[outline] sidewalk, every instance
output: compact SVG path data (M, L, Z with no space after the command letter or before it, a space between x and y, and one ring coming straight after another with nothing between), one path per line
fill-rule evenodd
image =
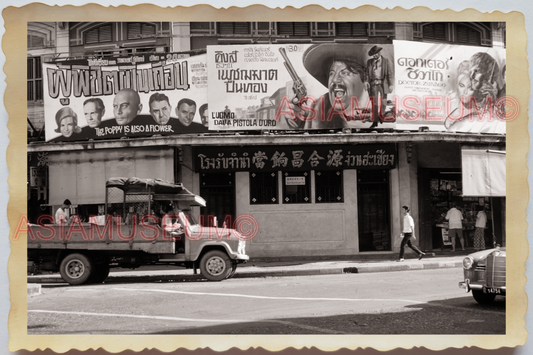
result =
M363 258L356 256L352 258L346 257L341 260L322 260L318 261L308 260L279 260L275 261L263 259L251 260L247 263L239 265L233 278L248 278L320 275L351 273L371 273L448 268L462 268L462 259L472 251L458 251L456 252L443 252L439 253L427 252L426 256L420 261L414 254L407 254L404 262L396 262L397 255L391 253L368 255ZM117 268L112 269L105 283L126 282L158 282L184 280L198 280L203 279L199 269L197 275L192 274L194 270L162 265L155 266L144 266L134 270ZM64 283L58 273L28 276L28 284L40 283L44 288L49 284Z

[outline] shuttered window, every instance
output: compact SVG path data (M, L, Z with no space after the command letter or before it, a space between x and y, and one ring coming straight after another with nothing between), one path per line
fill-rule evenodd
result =
M423 38L428 39L442 40L446 40L446 25L443 23L432 23L434 24L430 24L423 26Z
M278 34L281 35L307 36L309 35L309 22L278 22L277 25Z
M86 44L106 42L111 42L112 40L112 27L109 23L109 25L104 25L90 30L85 33L85 42Z
M367 22L337 22L336 25L336 35L340 37L362 37L367 36Z
M476 45L481 45L481 36L480 32L468 27L460 25L456 25L456 42L461 44Z
M156 26L152 24L144 23L128 23L127 28L127 35L128 39L134 39L146 37L151 37L155 36L156 32Z
M208 22L190 22L190 30L191 34L201 34L199 33L207 34L211 34L212 30L214 27L214 23Z
M45 45L45 38L43 37L30 34L28 34L27 37L27 47L28 49L33 48L43 48Z
M217 24L217 30L218 34L223 35L234 35L232 34L241 35L245 35L250 34L250 22L220 22L218 23Z
M42 74L41 57L32 57L27 59L27 100L32 101L43 100L43 89Z

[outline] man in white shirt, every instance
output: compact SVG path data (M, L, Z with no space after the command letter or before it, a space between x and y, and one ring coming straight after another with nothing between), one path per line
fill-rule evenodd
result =
M58 225L67 225L69 222L69 217L70 219L69 213L69 209L71 205L71 203L69 199L64 200L64 201L62 206L58 208L55 214L55 223Z
M404 261L404 249L406 245L408 246L418 254L419 261L425 254L415 245L412 244L410 240L412 236L416 240L415 233L415 229L414 222L413 218L409 214L409 206L403 206L402 209L403 221L402 232L399 236L403 237L400 248L399 260L400 262Z
M451 201L451 209L446 213L445 219L449 221L449 230L448 234L452 244L452 251L455 251L456 237L459 237L461 244L463 250L465 250L465 242L463 236L463 228L462 224L463 216L461 211L456 208L456 203Z

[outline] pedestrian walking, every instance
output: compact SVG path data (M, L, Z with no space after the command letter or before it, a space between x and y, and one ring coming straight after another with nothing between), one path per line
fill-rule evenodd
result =
M411 238L416 239L415 234L415 229L414 222L413 218L409 214L409 206L403 206L402 209L403 220L402 227L400 237L403 237L400 247L399 262L404 261L404 250L406 245L410 247L414 251L418 254L418 258L419 260L423 258L425 254L415 245L412 245Z
M483 206L478 206L477 211L478 209L475 226L474 245L475 250L481 250L485 249L485 245L484 232L486 227L487 217L486 213Z
M456 203L451 201L451 209L446 213L445 219L449 221L449 238L451 239L452 247L452 251L455 251L456 237L459 237L461 244L463 250L465 250L465 241L463 237L463 228L462 224L463 216L461 211L456 208Z

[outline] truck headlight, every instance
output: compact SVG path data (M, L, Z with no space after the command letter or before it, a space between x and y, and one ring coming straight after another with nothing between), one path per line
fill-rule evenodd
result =
M463 259L463 268L467 270L471 269L474 263L474 261L472 257L469 256Z

